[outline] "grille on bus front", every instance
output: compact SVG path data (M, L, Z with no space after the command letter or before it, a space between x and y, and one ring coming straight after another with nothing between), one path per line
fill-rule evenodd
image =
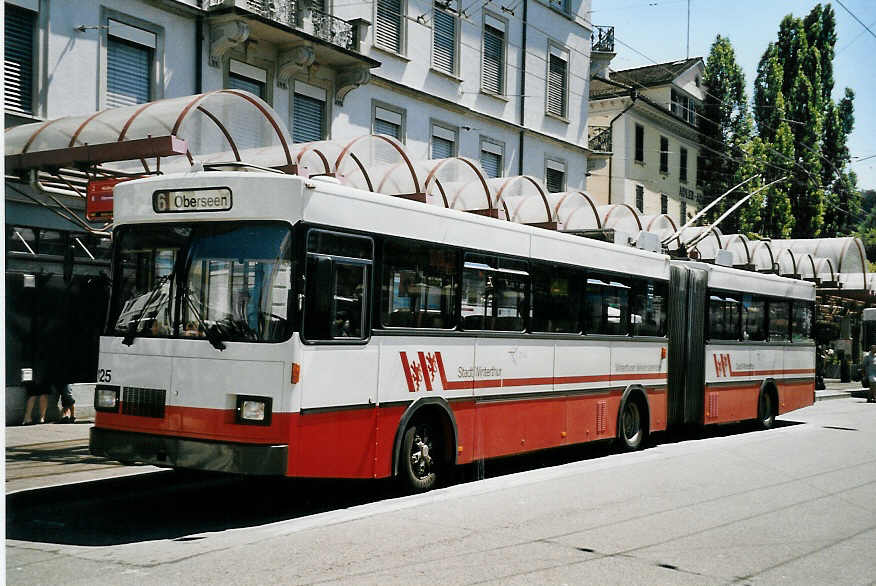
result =
M122 408L122 414L129 415L159 418L164 417L166 391L162 389L154 389L135 387L123 387Z

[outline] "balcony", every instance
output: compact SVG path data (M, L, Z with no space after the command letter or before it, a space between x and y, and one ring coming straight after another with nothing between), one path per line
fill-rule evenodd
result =
M595 26L591 38L591 50L595 52L614 53L614 26Z
M598 153L611 153L612 149L612 137L611 128L608 126L588 126L588 145L591 151Z
M278 62L277 82L284 87L296 73L308 70L314 63L336 70L336 102L340 102L349 90L369 81L370 69L379 66L379 62L360 53L362 40L366 37L370 22L364 19L344 20L320 10L324 3L317 0L207 0L206 8L210 25L210 62L217 66L226 53L248 41L255 41L277 47Z

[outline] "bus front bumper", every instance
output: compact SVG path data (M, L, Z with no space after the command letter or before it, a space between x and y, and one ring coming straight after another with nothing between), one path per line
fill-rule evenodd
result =
M251 475L285 475L288 455L288 445L271 445L245 444L204 440L112 430L93 427L90 431L89 446L91 454L105 457L127 463L143 463L163 467L173 467Z

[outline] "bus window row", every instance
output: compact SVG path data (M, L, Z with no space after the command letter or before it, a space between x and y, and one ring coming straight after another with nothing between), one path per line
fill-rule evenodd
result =
M376 242L369 238L310 229L306 241L306 304L302 331L306 340L359 340L368 337L365 316L371 314L371 298L379 305L374 313L375 327L415 329L650 336L666 335L667 283L642 278L622 277L543 261L515 259L499 255L463 251L454 247L384 237ZM368 290L372 269L377 291L371 296Z
M807 301L778 299L749 294L730 293L710 291L709 298L706 338L712 340L798 342L811 341L814 316L814 303Z

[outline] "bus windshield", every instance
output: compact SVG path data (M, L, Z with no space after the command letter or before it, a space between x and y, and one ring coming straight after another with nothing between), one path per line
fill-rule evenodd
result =
M233 341L274 342L286 339L291 333L288 311L292 280L292 233L290 225L280 222L257 222L235 223L212 222L185 224L153 224L119 228L109 334L124 335L127 344L137 337L207 338L216 346L219 340Z

